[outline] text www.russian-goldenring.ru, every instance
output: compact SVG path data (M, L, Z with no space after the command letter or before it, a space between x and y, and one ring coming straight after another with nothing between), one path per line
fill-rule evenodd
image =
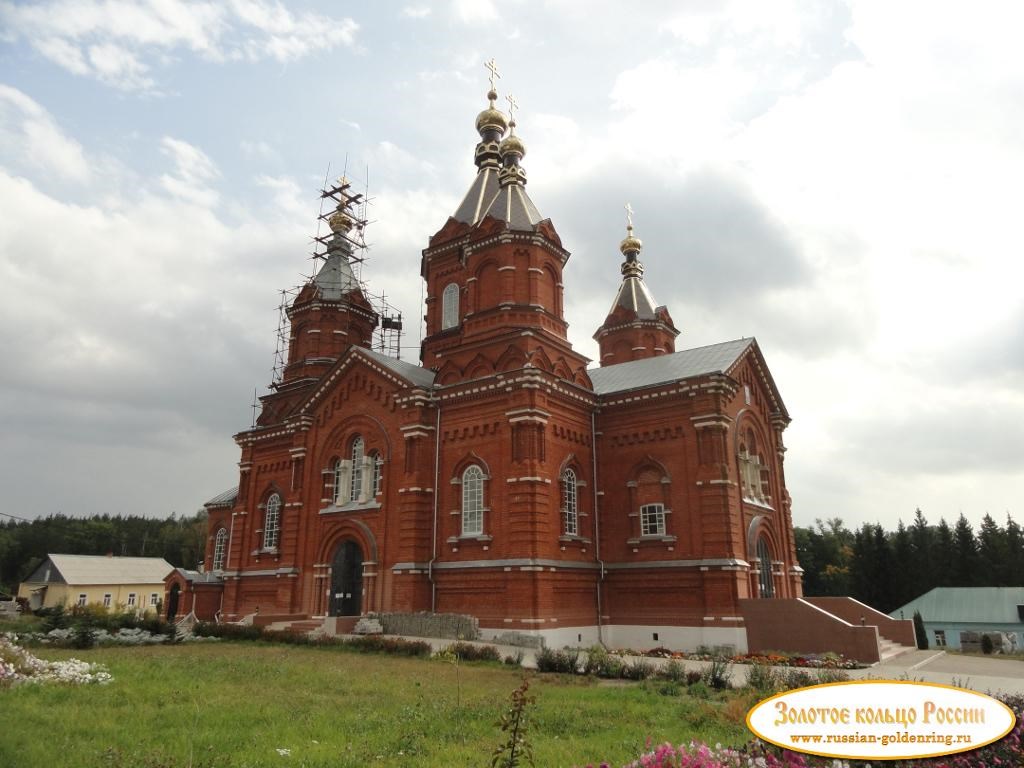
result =
M926 744L941 744L947 746L955 744L972 744L972 738L970 734L944 734L940 733L922 734L914 734L904 731L890 734L812 734L806 735L794 734L790 737L793 745L846 744L878 744L884 747L894 744L905 744L909 743Z

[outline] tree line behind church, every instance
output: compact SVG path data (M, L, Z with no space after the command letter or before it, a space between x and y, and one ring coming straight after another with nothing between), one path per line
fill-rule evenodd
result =
M952 528L944 518L933 526L918 508L909 528L901 519L895 531L886 531L878 524L865 524L855 531L848 529L841 519L817 520L813 527L795 527L798 558L804 570L804 591L807 596L849 595L883 612L891 612L935 587L1024 586L1024 539L1021 528L1009 514L1003 526L986 514L977 532L962 514Z
M20 583L50 554L100 555L162 557L175 567L194 568L203 557L206 532L206 514L204 509L191 516L172 515L164 519L133 515L125 516L100 515L78 518L57 514L29 521L12 519L0 524L0 591L14 593Z

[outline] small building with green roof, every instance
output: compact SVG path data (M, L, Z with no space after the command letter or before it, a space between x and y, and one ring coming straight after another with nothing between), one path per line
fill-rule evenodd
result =
M961 632L1002 632L1007 634L1018 649L1024 649L1024 587L937 587L888 614L895 619L912 619L915 612L921 612L930 648L961 649Z

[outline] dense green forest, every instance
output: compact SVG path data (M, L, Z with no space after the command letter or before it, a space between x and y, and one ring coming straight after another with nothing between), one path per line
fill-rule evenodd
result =
M807 595L850 595L887 613L936 586L1024 586L1024 539L1020 526L1009 516L1002 527L986 514L977 533L962 514L952 528L944 519L932 526L919 509L909 528L901 521L895 531L887 532L879 525L866 524L852 532L840 519L820 520L812 528L796 527L795 532L799 561L805 570L804 590ZM193 516L158 519L136 516L73 518L57 515L30 521L12 520L0 525L0 590L12 591L49 553L163 557L174 566L194 567L202 558L206 528L204 511Z
M136 516L116 516L102 515L84 518L77 518L55 515L30 521L10 519L0 525L0 591L15 592L21 581L31 573L48 554L72 554L163 557L173 566L194 568L203 556L206 531L205 510L191 516L171 516L165 519Z
M931 526L919 508L909 528L901 520L894 532L885 532L880 525L867 524L851 532L840 519L818 520L813 528L795 528L799 563L805 569L804 590L806 595L848 595L887 613L937 586L1024 586L1024 541L1020 527L1008 514L1005 526L1001 526L989 515L985 515L977 534L962 513L953 528L943 519Z

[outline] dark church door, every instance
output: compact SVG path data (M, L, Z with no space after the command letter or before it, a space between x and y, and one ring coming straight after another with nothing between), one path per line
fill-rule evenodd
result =
M354 540L346 540L337 549L332 564L330 616L357 616L361 614L362 600L362 572L363 556L359 546Z
M170 590L166 616L168 621L173 621L176 616L178 607L180 587L178 584L173 584Z

